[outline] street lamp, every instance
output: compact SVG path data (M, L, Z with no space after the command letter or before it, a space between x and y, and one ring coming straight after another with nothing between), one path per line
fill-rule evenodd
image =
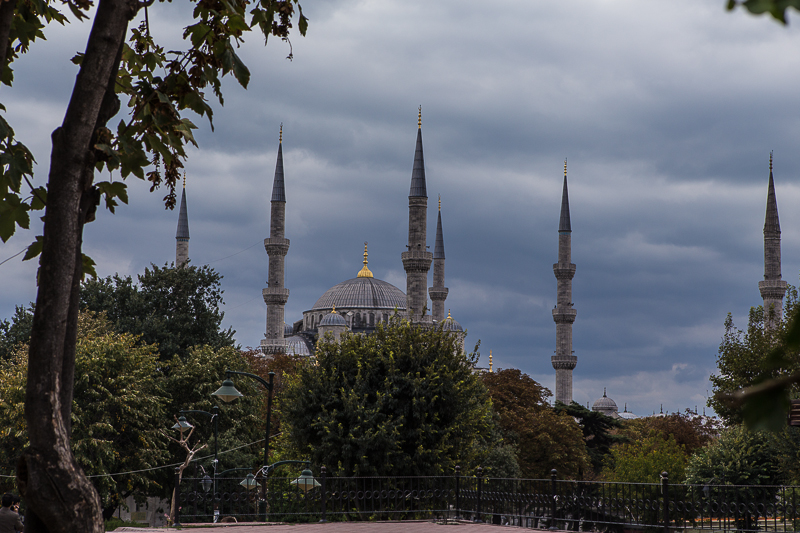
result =
M241 375L255 380L262 384L268 391L268 397L266 421L266 428L264 452L263 467L266 472L269 464L268 460L270 436L270 429L272 400L274 377L274 372L269 372L269 382L257 375L250 373L238 371L226 370L226 378L221 387L211 395L216 396L226 402L230 402L238 398L243 396L235 387L233 383L230 379L231 375ZM264 500L264 518L266 522L266 475L262 482L262 496Z
M312 473L309 469L307 469L302 471L300 477L290 482L290 484L296 485L299 488L306 492L321 485L316 481Z

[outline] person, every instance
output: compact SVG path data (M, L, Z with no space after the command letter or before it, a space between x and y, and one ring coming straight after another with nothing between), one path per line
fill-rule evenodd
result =
M14 501L14 496L10 493L5 493L0 500L0 533L11 533L22 532L24 528L19 514L11 508Z

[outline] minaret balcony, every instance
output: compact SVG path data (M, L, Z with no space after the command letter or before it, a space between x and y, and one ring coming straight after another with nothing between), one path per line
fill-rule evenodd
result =
M289 289L280 287L267 287L262 290L263 299L267 305L285 305L288 300L289 294Z
M405 272L418 272L427 273L430 269L431 264L433 260L433 253L426 251L408 251L402 252L401 257Z
M781 279L775 280L765 280L758 283L760 293L763 299L783 299L787 289L787 282Z
M576 270L576 265L572 263L567 264L561 263L557 263L553 265L553 269L555 276L559 280L565 279L570 280L574 277Z
M561 308L557 307L551 311L556 324L570 324L574 323L577 314L577 310L573 308Z
M554 369L559 370L559 369L572 370L576 367L577 363L577 357L573 355L555 355L551 357L551 362Z
M277 255L285 256L288 252L290 244L290 240L283 238L265 238L264 241L264 246L268 255L279 254Z
M449 290L448 288L442 287L430 287L428 292L431 300L437 301L441 300L442 301L446 300Z

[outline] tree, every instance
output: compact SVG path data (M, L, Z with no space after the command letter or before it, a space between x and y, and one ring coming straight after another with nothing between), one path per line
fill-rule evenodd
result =
M763 431L750 431L740 425L726 429L715 442L699 451L690 459L686 469L686 483L709 486L709 495L712 500L719 500L723 494L727 502L735 498L739 501L759 503L772 502L782 480L780 470L775 438L773 434ZM751 514L749 505L738 521L739 528L746 530L753 530L755 517ZM738 485L727 489L726 485Z
M674 413L661 416L654 416L629 420L624 421L620 434L630 442L645 440L654 434L665 440L674 439L676 444L683 447L687 455L691 455L711 442L718 436L720 429L718 420L714 418L696 416L693 412L687 409L685 413Z
M549 477L551 469L556 468L561 477L580 479L589 466L589 459L581 430L573 418L564 412L556 413L546 401L553 393L528 376L517 369L504 369L494 373L486 373L481 377L491 396L493 407L498 416L500 429L505 441L514 445L522 477L543 479Z
M425 330L402 319L387 326L382 326L369 336L345 335L338 344L330 337L321 340L316 353L317 364L300 367L298 374L289 378L284 393L277 399L282 417L284 450L298 457L308 457L314 464L326 466L332 474L343 476L395 476L452 474L458 464L466 471L481 464L488 451L498 443L492 441L492 412L488 393L475 371L476 354L463 354L455 336L440 330Z
M121 277L117 275L103 279L86 280L81 287L81 308L97 312L105 312L117 331L140 335L142 342L157 345L162 358L166 360L175 355L186 357L191 346L208 345L215 349L234 345L233 329L221 330L221 323L225 314L218 308L222 302L221 277L213 268L206 266L197 267L188 265L181 268L159 267L153 264L138 276L139 285L134 284L130 276Z
M183 30L188 48L183 52L166 52L152 40L146 21L131 32L131 45L125 43L129 25L141 8L150 9L154 0L99 0L85 51L74 58L79 70L62 125L53 132L48 185L34 188L31 183L33 154L15 139L13 130L4 119L0 120L0 237L4 242L19 228L29 227L29 210L45 209L43 235L29 247L26 260L40 254L37 295L29 354L29 369L25 405L30 445L18 464L19 491L26 497L28 512L26 527L29 531L101 531L100 502L96 492L81 471L70 450L71 411L74 388L75 355L79 302L79 283L85 271L93 271L93 262L82 254L82 228L96 218L96 207L103 198L109 210L128 199L124 182L118 180L93 183L96 170L118 170L121 179L131 175L151 181L151 189L167 185L166 205L175 206L174 190L187 143L194 143L192 122L180 115L187 110L211 118L212 111L203 94L209 86L222 104L221 77L230 73L245 87L250 73L235 53L235 47L249 29L256 27L266 37L273 35L287 40L297 0L213 0L194 3L194 23ZM63 23L68 19L47 2L12 1L0 5L0 82L10 86L13 79L11 64L38 38L43 38L45 25L54 21ZM91 0L66 0L66 4L77 20L88 19L86 13L94 6ZM125 95L131 116L120 121L114 133L106 126L121 108L119 94ZM300 33L305 34L307 22L301 11L297 16ZM21 194L23 178L31 189L31 195ZM144 175L152 161L153 169Z
M147 494L155 489L154 482L148 469L163 465L169 457L166 444L160 435L165 419L164 407L167 402L157 370L158 354L153 346L139 344L132 335L115 333L104 316L81 312L78 323L79 333L76 349L76 379L72 413L73 427L71 446L78 463L89 476L98 492L107 518L124 498L133 493ZM27 346L19 345L9 360L0 362L0 450L0 463L3 471L10 471L29 443L27 425L23 415L24 394L27 371ZM109 476L122 472L129 474Z
M662 472L668 472L671 483L681 483L685 476L685 468L689 458L684 445L679 444L672 435L664 436L654 431L649 436L626 443L619 444L611 448L611 453L605 457L605 462L602 474L603 480L630 483L657 483Z
M751 13L758 15L767 13L783 24L787 24L786 11L790 8L800 11L800 0L728 0L727 9L732 11L739 4Z
M557 401L555 409L557 413L564 413L577 420L582 432L591 464L595 473L599 473L603 465L604 458L610 451L612 444L624 441L624 437L612 434L613 430L621 427L621 422L604 414L590 410L573 401L569 406Z
M6 319L0 322L0 360L9 358L14 348L21 344L26 344L29 342L33 316L33 303L26 308L22 306L15 306L15 313L11 320Z
M784 415L789 395L797 396L800 392L792 377L800 368L800 352L788 337L798 326L797 322L800 317L800 309L797 305L797 290L791 286L787 294L785 317L775 329L765 328L763 306L751 308L746 332L736 328L729 313L725 323L725 333L719 348L717 359L718 372L710 377L715 394L708 403L728 425L740 424L747 418L765 424L772 420L777 428L784 425ZM773 390L774 394L762 408L747 414L740 401L732 401L732 395L741 389L775 382L781 383L785 381L785 388Z

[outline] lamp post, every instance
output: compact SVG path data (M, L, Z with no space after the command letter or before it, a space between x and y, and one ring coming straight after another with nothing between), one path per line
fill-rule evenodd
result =
M238 371L226 370L226 378L221 387L211 395L216 396L226 402L230 402L238 398L243 396L235 387L233 383L230 379L231 375L241 375L255 380L262 384L268 391L268 396L265 440L263 466L265 474L269 466L268 457L269 451L272 398L274 379L274 372L269 372L269 382L257 375L250 373ZM264 519L266 522L266 474L262 481L262 497L264 501Z
M219 407L214 405L211 412L200 410L181 410L178 412L182 415L189 413L201 414L210 417L213 423L214 445L214 457L212 465L213 473L213 489L214 513L213 522L216 523L218 519L219 511L217 508L216 496L217 492L217 477L218 455L218 423ZM179 417L179 423L182 420L188 424L184 416ZM211 489L206 489L206 485L204 483L204 488L207 492ZM172 429L178 429L174 425Z

